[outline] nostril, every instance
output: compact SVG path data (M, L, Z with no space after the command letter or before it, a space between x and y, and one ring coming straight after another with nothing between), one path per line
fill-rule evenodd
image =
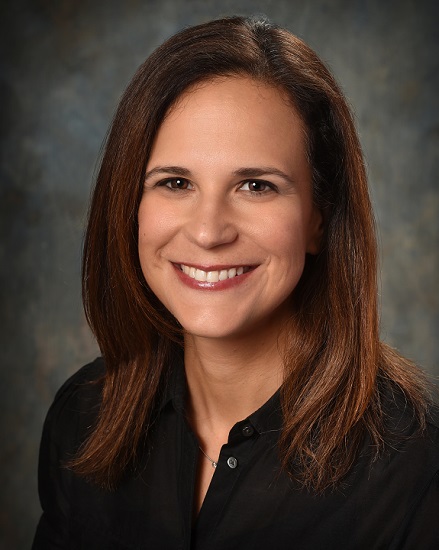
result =
M210 248L234 242L238 236L238 232L235 224L228 221L223 217L218 215L214 215L209 219L204 219L198 223L193 219L189 221L186 227L187 235L190 240L202 248Z

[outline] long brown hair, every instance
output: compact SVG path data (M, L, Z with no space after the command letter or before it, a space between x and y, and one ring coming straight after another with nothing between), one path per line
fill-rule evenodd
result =
M306 125L309 161L313 171L313 199L324 215L324 235L320 255L307 258L304 274L296 290L292 320L294 327L285 356L286 377L281 391L284 425L280 440L280 452L285 469L307 486L323 489L338 482L351 466L366 433L377 450L381 449L385 434L380 399L382 388L391 385L401 388L422 422L425 410L424 385L418 371L379 341L378 329L375 231L361 149L349 108L335 80L316 54L302 40L262 19L234 17L214 21L184 30L161 45L140 67L121 100L109 134L90 209L83 264L83 297L87 318L99 344L106 364L102 401L96 425L72 464L76 472L107 488L115 485L129 466L135 463L137 449L147 434L156 401L164 385L174 355L181 353L182 339L179 325L148 288L139 264L137 212L141 198L145 169L156 132L170 107L193 84L216 76L245 75L286 91Z

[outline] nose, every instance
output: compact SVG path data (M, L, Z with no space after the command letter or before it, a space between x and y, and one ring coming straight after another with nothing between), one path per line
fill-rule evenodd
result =
M238 235L238 221L236 213L225 197L215 196L202 197L196 202L186 223L186 236L191 242L204 249L211 249L222 245L229 244L235 241Z

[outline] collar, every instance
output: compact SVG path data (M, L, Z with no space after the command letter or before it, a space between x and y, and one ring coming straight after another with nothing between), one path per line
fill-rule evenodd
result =
M183 349L180 353L174 354L170 363L167 375L165 381L164 387L159 407L159 412L169 404L168 403L172 402L177 412L183 413L187 394L187 386L184 366Z
M270 432L279 432L282 428L283 420L280 399L280 389L275 392L273 396L258 409L248 417L238 422L231 430L230 434L231 438L236 430L241 432L243 425L250 424L258 434L262 434ZM172 403L173 407L178 414L184 415L184 410L188 391L184 365L183 353L174 356L170 366L169 373L159 408L161 412L168 404Z

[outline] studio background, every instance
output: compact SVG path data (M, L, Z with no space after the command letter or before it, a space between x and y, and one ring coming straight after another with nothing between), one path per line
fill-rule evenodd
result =
M119 98L137 67L156 46L181 28L223 15L262 13L304 39L329 64L353 106L366 158L379 232L381 267L382 337L435 376L439 375L439 252L439 196L438 35L439 5L435 0L401 1L294 0L264 1L237 0L233 2L161 0L156 1L4 0L0 2L1 60L0 299L0 398L1 410L0 549L29 549L40 512L36 480L38 448L44 417L58 387L72 373L99 353L84 320L80 297L80 260L86 210L100 148Z

